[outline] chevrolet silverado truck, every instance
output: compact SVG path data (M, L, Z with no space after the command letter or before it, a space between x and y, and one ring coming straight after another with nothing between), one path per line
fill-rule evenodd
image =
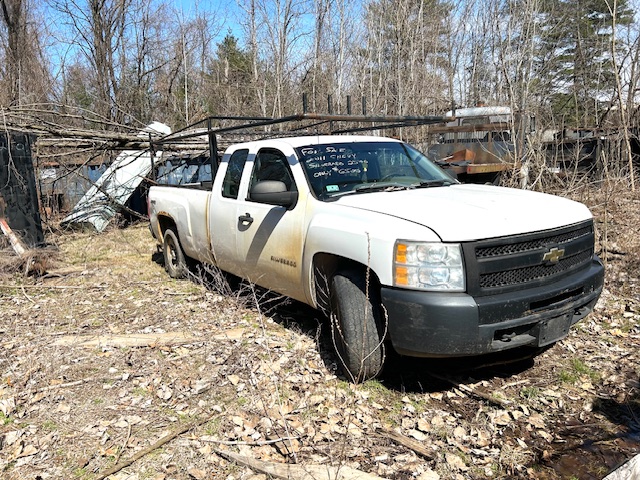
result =
M400 355L424 357L474 357L521 347L536 352L566 337L571 326L590 313L603 288L604 267L594 252L594 223L588 208L577 202L547 194L495 186L460 184L411 145L391 138L357 135L320 135L252 141L230 146L214 169L212 181L177 186L152 186L149 193L150 229L164 252L165 268L172 277L184 277L189 259L205 263L321 310L329 319L337 357L346 375L356 382L376 377L384 366L386 348L394 348Z

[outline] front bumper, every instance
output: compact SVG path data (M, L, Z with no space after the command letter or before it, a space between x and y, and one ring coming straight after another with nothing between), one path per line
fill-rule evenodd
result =
M473 297L464 293L444 293L414 291L385 287L381 290L382 302L387 312L390 340L395 350L402 355L424 357L447 357L481 355L524 346L543 347L562 339L567 335L570 327L588 314L596 303L602 290L604 279L604 267L596 256L589 267L550 285L495 295Z

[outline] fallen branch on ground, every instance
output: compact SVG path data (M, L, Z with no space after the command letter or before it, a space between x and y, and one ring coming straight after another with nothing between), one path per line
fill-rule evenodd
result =
M246 466L256 471L279 479L314 480L382 480L381 477L357 470L347 466L314 465L278 464L259 460L232 452L223 450L215 449L214 451L219 455L229 460Z
M131 465L138 460L169 442L182 434L207 422L213 418L217 413L203 419L192 422L181 427L166 435L149 447L138 452L129 459L115 465L96 477L95 480L103 480L109 476Z
M422 443L405 436L392 430L388 429L379 428L378 431L379 434L392 440L399 444L412 450L416 453L429 460L432 460L436 458L436 456L434 452L424 447Z
M221 444L219 445L238 446L240 445L245 446L262 446L269 445L284 441L296 440L301 437L294 437L288 436L286 437L276 438L269 440L252 442L242 441L229 441L219 440L208 437L201 437L197 439L203 442Z
M511 402L479 391L468 386L455 381L449 378L437 375L430 372L429 374L435 378L442 381L449 383L463 392L469 395L477 397L497 406L501 407L505 407L511 404Z

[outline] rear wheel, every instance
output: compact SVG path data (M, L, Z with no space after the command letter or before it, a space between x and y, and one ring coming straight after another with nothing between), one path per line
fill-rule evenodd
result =
M330 315L332 330L332 337L339 361L345 373L353 382L360 382L377 377L382 370L385 357L384 339L386 332L386 323L382 320L378 289L373 286L371 280L367 289L367 276L365 272L349 270L337 273L333 278L331 288L331 310Z
M176 234L173 229L167 229L165 232L163 242L163 248L165 269L172 278L186 278L187 268L185 257Z

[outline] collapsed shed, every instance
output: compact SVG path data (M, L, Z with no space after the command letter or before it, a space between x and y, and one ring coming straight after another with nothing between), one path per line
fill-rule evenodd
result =
M139 186L149 174L160 157L162 152L154 152L150 150L124 150L117 158L90 187L74 207L71 213L62 220L61 226L82 225L91 225L97 232L102 232L120 209L128 209L127 204L134 206L133 211L138 211L144 208L144 201L139 195L135 196ZM140 138L152 134L159 134L166 135L170 133L170 128L163 124L155 122L139 133Z

